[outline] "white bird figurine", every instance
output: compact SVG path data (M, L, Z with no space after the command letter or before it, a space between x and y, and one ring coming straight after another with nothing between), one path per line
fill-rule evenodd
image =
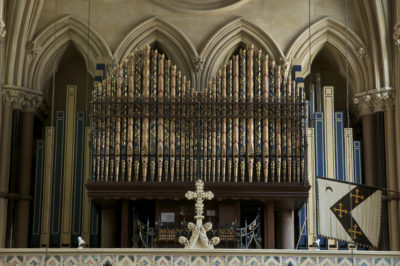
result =
M316 250L320 250L320 239L317 239L317 240L313 242L313 243L316 248Z
M82 249L86 247L86 243L79 235L78 237L78 249Z

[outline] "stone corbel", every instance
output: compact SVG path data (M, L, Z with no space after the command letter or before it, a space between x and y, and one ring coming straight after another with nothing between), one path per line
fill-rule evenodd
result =
M26 45L26 50L28 54L32 56L32 58L34 58L40 53L41 49L41 47L37 46L37 44L33 41L28 41Z
M393 35L392 35L394 42L395 45L400 48L400 23L397 23L394 27Z
M362 47L361 46L358 50L359 55L361 59L365 59L366 58L368 54L368 50L366 48Z
M43 102L43 97L37 93L31 92L25 89L15 87L15 88L6 87L2 89L2 99L4 104L9 107L13 109L19 109L26 112L33 112L41 106Z
M0 42L4 37L5 39L6 33L6 26L3 20L1 18L0 23Z
M193 57L193 62L194 68L196 73L200 73L201 72L203 67L204 61L201 56L197 56Z

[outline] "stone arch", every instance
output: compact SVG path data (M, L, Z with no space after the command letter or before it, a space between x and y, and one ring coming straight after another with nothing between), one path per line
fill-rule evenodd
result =
M201 83L204 87L209 79L210 80L217 70L231 54L237 45L241 43L248 45L254 45L256 48L261 49L267 53L273 60L277 60L283 57L283 53L276 42L260 28L242 18L238 18L228 23L215 33L201 51L200 58L205 61L201 75Z
M345 72L346 42L346 30L345 25L328 17L325 17L311 25L310 32L311 59L310 61L309 42L309 28L305 29L293 42L287 50L286 57L291 59L302 66L302 74L305 78L310 72L310 66L318 52L328 43L332 46L339 52L335 55L343 57L334 59L341 61L343 66L339 70L343 75ZM352 94L371 89L373 85L373 76L371 70L370 58L368 57L366 45L356 33L348 28L348 52L349 74L350 82L353 89Z
M56 66L58 66L60 59L70 44L74 45L84 58L88 72L93 76L95 72L96 59L102 56L111 57L111 52L106 42L96 30L90 27L89 52L88 54L88 30L87 23L77 18L70 16L65 16L56 21L56 25L52 24L39 33L34 40L30 43L28 47L31 53L32 59L28 67L27 83L32 90L41 91L44 89L44 85L53 74L53 57L55 52L56 62ZM56 35L54 38L54 29L56 26Z
M172 61L186 76L192 80L192 84L196 84L196 81L194 72L193 59L197 57L197 51L189 40L178 28L156 17L147 20L137 26L127 34L127 35L120 43L114 53L114 58L115 62L120 63L136 48L140 48L145 45L149 45L155 42L157 42L167 54Z

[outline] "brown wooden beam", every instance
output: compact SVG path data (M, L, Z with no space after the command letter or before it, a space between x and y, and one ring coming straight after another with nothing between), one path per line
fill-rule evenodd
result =
M242 183L220 182L217 183L209 182L205 184L205 190L213 191L215 200L240 200L275 201L275 208L286 209L299 209L308 197L308 192L310 188L309 184L305 183L272 183L256 182L252 183L246 182ZM101 201L112 199L129 199L133 200L140 199L172 199L176 200L183 199L186 192L194 189L194 183L190 182L101 182L89 181L86 186L88 191L88 198L95 203Z
M121 201L121 248L129 248L129 205L129 201L125 199Z
M267 202L264 206L264 248L269 249L274 249L275 247L275 238L274 231L275 233L274 222L274 204L271 202Z

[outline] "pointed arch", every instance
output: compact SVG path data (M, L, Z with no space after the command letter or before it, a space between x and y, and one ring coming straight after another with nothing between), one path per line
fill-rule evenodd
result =
M43 91L45 82L47 82L53 71L53 57L56 52L56 66L57 66L63 54L70 44L72 43L82 55L85 61L88 72L93 76L95 71L96 59L102 56L111 57L111 51L103 37L95 30L91 26L89 34L89 54L88 51L88 30L87 23L73 16L65 16L56 21L56 25L52 24L39 33L35 39L31 42L32 59L28 67L28 72L27 82L31 88L37 91ZM56 33L54 36L54 30L56 26Z
M166 22L156 17L147 20L137 26L127 34L127 35L120 43L114 53L114 60L119 63L131 53L135 48L139 48L157 42L167 54L174 64L188 77L195 83L195 77L194 73L193 60L197 55L197 51L187 37L177 28L173 25Z
M310 72L310 66L315 57L322 48L327 44L329 44L335 48L342 57L342 59L334 58L341 61L344 65L346 54L346 30L345 25L328 17L324 17L311 25L310 30L311 59L310 61L309 42L309 29L307 28L296 38L287 50L286 57L296 61L296 64L302 65L303 72L302 74L305 78ZM366 46L359 36L355 32L348 28L348 57L350 81L353 89L352 94L371 89L373 88L373 78L370 61L368 54L365 54L367 50ZM343 75L344 68L339 69Z
M224 26L213 35L203 48L200 56L204 61L203 72L202 70L201 77L202 84L204 87L217 70L224 62L224 61L238 44L242 43L248 45L254 45L256 48L261 49L267 53L272 59L277 60L283 57L283 53L276 42L260 28L242 18L237 18Z

